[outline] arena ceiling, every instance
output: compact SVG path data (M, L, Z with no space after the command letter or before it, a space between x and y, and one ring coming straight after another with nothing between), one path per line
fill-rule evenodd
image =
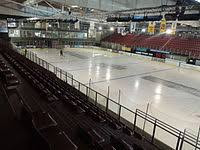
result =
M156 12L160 13L169 11L174 11L177 0L0 0L0 14L15 15L31 17L57 18L67 18L72 17L81 19L86 20L91 20L99 22L103 22L108 15L122 15L142 13L147 12L149 13L158 11ZM200 8L199 2L196 0L179 0L190 9L193 11L199 12ZM73 12L71 16L69 16L69 12Z
M177 1L184 4L198 4L200 1L200 0L47 0L49 2L55 4L69 6L76 6L90 8L96 9L104 11L125 10L128 9L151 7L154 7L163 5L167 5L176 4L177 2ZM45 0L14 0L25 4L29 4L31 5L44 2Z

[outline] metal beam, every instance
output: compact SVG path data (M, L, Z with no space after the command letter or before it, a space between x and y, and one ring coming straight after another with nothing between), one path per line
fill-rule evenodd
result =
M177 6L175 5L161 5L163 6L152 7L144 8L132 9L126 10L116 11L105 13L108 15L114 15L118 14L116 15L123 14L137 14L152 13L162 13L175 12ZM200 4L196 5L181 5L180 7L186 6L184 7L186 7L186 11L195 11L193 10L199 11L200 9Z
M35 16L49 16L55 13L56 12L46 10L41 8L40 10L40 8L26 5L12 0L3 0L10 3L11 4L13 5L7 6L6 6L7 8L15 10L23 13L30 14L30 16L33 16L35 13ZM19 6L22 8L17 8L17 6ZM5 8L5 5L4 6Z

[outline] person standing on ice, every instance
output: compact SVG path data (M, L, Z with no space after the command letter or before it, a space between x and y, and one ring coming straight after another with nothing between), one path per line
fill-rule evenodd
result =
M60 49L60 56L63 56L63 51L64 50Z

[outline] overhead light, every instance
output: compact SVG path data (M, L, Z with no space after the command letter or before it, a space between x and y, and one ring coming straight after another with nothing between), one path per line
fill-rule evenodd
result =
M114 31L114 27L110 27L110 31Z
M101 26L97 29L102 30L102 27Z
M167 29L166 32L166 34L171 34L172 32L172 30L171 29Z
M77 8L79 6L75 5L70 6L73 8Z
M140 31L142 32L146 32L146 29L144 28Z
M34 17L30 18L25 19L27 20L38 20L40 18Z

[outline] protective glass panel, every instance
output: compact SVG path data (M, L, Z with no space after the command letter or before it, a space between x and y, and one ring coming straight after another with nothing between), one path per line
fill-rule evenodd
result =
M194 150L194 148L195 150L194 146L189 143L185 141L184 141L182 150ZM199 150L200 148L200 147L198 148L196 148L196 150Z
M127 109L123 107L121 107L121 115L120 113L121 119L120 120L125 123L124 119L129 122L132 123L134 123L135 114Z
M86 94L87 87L85 85L81 84L80 85L80 90L83 94L87 95Z
M167 146L168 144L171 148L175 149L176 147L177 141L178 139L179 138L166 131L157 126L156 128L155 137L156 139L166 144Z
M94 90L90 89L88 89L88 93L89 101L93 103L94 104L95 104L96 94L96 92Z
M117 119L119 115L119 104L116 103L116 102L109 100L108 106L109 112L108 111L109 114Z
M55 68L53 65L49 64L49 71L54 72L54 68Z
M79 82L75 80L73 80L73 88L74 86L77 90L79 87Z
M97 97L97 104L101 109L105 111L106 109L107 98L105 96L98 94Z
M73 79L71 77L67 76L67 83L72 86L73 84Z

